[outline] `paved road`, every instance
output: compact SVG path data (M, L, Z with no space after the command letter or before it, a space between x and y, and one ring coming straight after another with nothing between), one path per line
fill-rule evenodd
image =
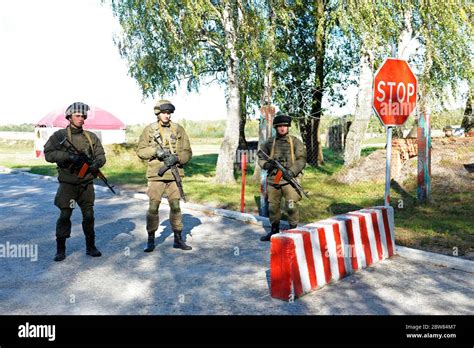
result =
M257 240L264 232L262 227L190 210L183 210L187 240L193 247L193 252L184 252L173 249L167 206L163 206L157 248L154 253L147 254L142 251L146 237L144 217L147 202L97 191L96 217L97 245L103 253L102 258L91 258L85 255L83 234L80 225L80 211L74 211L72 237L68 240L67 259L59 264L52 261L55 252L54 229L58 211L52 203L58 183L35 177L18 174L0 174L0 246L25 244L38 247L37 258L0 257L0 314L474 314L474 274L410 261L397 256L366 269L290 303L270 298L268 284L269 244Z

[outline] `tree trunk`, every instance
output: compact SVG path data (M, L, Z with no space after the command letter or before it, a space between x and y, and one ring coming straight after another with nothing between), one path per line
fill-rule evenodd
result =
M400 33L398 40L397 49L397 58L400 59L408 60L410 54L410 50L417 45L412 42L413 34L413 29L411 24L412 18L412 12L407 10L404 14L404 25L403 29Z
M272 93L271 88L273 80L273 72L267 59L266 65L266 73L264 79L264 86L262 98L262 107L260 111L259 133L259 137L258 142L259 147L270 137L272 136L272 128L274 113L274 107L270 113L271 104L272 100ZM261 171L258 165L258 159L256 156L255 163L255 168L252 180L256 181L260 181L261 177Z
M223 142L220 149L216 169L216 174L215 181L219 184L231 184L235 183L234 172L234 159L239 140L239 133L235 130L239 129L240 115L240 103L239 80L238 71L239 73L239 59L236 50L236 20L233 16L232 2L226 2L223 11L223 24L224 26L227 56L226 61L227 85L228 92L227 105L227 117L226 128Z
M465 133L467 133L473 130L474 130L474 116L472 110L472 87L471 87L467 98L465 112L464 110L464 115L461 126L465 129Z
M309 118L304 118L300 119L299 124L300 128L300 132L303 141L306 147L307 153L307 163L314 166L323 165L322 145L320 139L319 132L319 128L320 120L313 117Z
M271 0L267 1L269 16L268 20L270 24L269 26L268 33L269 46L272 50L269 52L265 62L265 69L264 82L261 105L262 107L260 116L258 146L260 147L272 134L272 128L274 111L270 116L268 112L268 117L265 117L263 109L272 105L272 95L273 75L273 71L271 63L272 62L275 44L275 15L273 7L273 2ZM252 181L257 182L261 182L261 169L258 163L258 158L256 155L255 160L255 168Z
M403 28L398 38L397 47L397 58L399 59L408 60L410 55L410 51L416 44L412 41L413 37L412 16L412 11L405 11L404 16L403 24ZM403 132L402 127L394 127L392 135L393 138L403 138ZM415 124L417 121L415 118Z
M318 1L315 11L314 17L317 24L315 36L315 49L314 54L316 65L316 75L311 108L311 117L300 120L300 131L307 150L307 163L311 165L316 166L324 164L321 140L319 131L320 121L322 114L322 104L324 80L324 65L326 32L325 11L325 1Z
M360 158L362 142L366 133L372 112L372 95L373 73L373 53L363 49L360 60L359 92L357 97L357 101L354 119L349 129L346 139L344 153L344 164L347 166Z

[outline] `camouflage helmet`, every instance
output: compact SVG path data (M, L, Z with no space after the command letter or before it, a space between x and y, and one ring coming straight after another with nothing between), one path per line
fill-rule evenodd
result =
M174 113L175 109L175 106L168 100L166 100L162 99L157 102L154 108L154 112L157 116L162 112L166 111L170 113Z
M273 123L273 127L278 127L276 126L282 125L290 127L291 125L291 117L287 116L289 115L281 114L279 114L274 118Z
M87 115L90 108L87 104L80 102L74 102L74 103L67 107L66 111L65 112L65 118L68 119L75 113L80 113L84 115L84 119L87 119Z

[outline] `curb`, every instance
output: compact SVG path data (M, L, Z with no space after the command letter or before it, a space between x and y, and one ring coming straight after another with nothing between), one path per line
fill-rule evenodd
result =
M404 258L416 261L422 261L471 273L474 273L474 261L467 260L421 250L395 245L396 254ZM192 203L184 203L182 208L210 213L239 221L264 227L268 227L271 225L268 218L262 217L247 213L243 213L209 206ZM0 173L25 175L38 178L49 181L57 181L56 177L47 176L39 174L30 173L20 170L3 167L0 166ZM148 198L147 194L117 189L118 195L146 201ZM103 192L108 192L109 188L98 185L94 185L96 190ZM289 223L283 220L280 223L283 228L289 228ZM167 204L167 202L162 203Z
M454 257L430 252L406 247L396 245L396 251L398 255L404 258L416 261L428 262L433 264L451 268L471 273L474 273L474 261L472 261Z

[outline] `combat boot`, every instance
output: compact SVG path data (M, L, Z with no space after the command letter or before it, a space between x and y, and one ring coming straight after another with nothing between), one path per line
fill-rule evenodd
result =
M279 227L279 222L278 222L271 224L271 231L267 234L266 235L261 237L260 240L263 241L270 241L272 235L276 234L280 232Z
M66 257L65 253L66 251L66 238L64 237L59 237L56 239L57 245L57 252L54 258L54 261L58 261L56 262L63 261Z
M181 233L181 231L174 231L174 241L173 248L178 248L184 250L192 250L192 247L188 245L186 245L182 238Z
M145 247L144 252L152 252L155 248L155 233L153 232L148 234L148 239L146 249Z
M100 251L96 248L95 243L95 233L86 235L86 254L93 257L99 257L102 255Z

